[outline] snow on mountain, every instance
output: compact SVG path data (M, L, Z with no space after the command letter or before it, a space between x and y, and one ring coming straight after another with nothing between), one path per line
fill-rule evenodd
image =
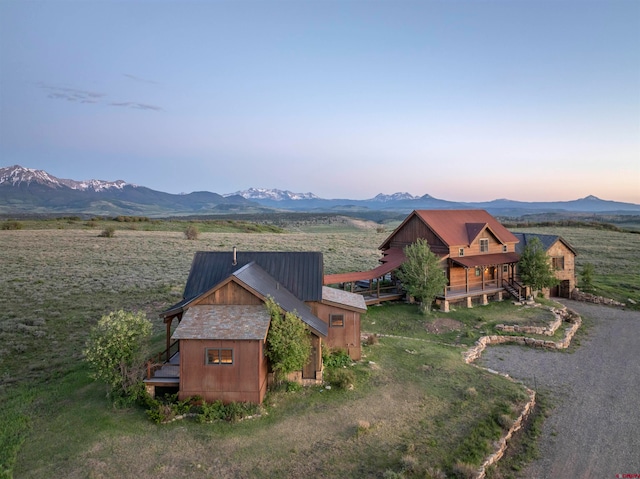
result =
M52 188L57 188L66 187L71 189L83 191L91 190L98 192L113 189L121 189L129 184L121 180L113 181L94 180L79 181L68 179L61 179L51 175L44 171L24 167L17 165L0 168L0 184L9 183L13 186L18 186L23 183L29 184L35 183Z
M249 188L248 190L240 191L233 193L222 195L226 197L238 195L250 200L271 200L275 201L294 200L302 200L319 199L314 193L296 193L286 190L273 189L255 188Z
M386 202L390 201L407 200L412 200L419 199L419 196L414 196L406 192L397 192L390 195L383 194L381 193L372 198L372 201Z

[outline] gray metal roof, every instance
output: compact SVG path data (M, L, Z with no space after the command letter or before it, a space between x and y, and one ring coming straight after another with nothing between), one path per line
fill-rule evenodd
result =
M573 246L565 240L561 236L555 235L531 233L520 233L516 232L512 234L517 237L519 241L516 245L516 252L521 255L525 248L534 237L539 239L544 247L545 251L549 249L556 241L560 241L568 247L573 253L577 255L577 253Z
M305 324L318 334L325 337L328 335L328 325L311 313L311 309L259 265L255 262L251 262L235 272L233 274L238 280L257 292L264 297L272 297L277 304L285 311L290 312L296 312Z
M195 253L183 295L184 300L190 300L209 290L232 274L251 262L256 263L301 301L318 301L322 300L323 258L321 252L250 252L236 251L236 264L233 264L234 252L223 252L201 251Z
M323 302L328 302L341 305L351 309L358 309L364 312L367 310L366 303L363 296L359 294L353 293L339 289L323 286Z
M190 307L185 313L179 325L172 335L172 339L205 339L228 340L263 340L266 336L270 322L270 316L264 305L204 305Z

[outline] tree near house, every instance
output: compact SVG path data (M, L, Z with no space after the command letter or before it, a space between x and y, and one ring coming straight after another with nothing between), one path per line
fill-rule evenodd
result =
M309 358L311 351L311 342L307 328L299 316L293 312L282 312L281 308L270 296L265 303L271 319L266 341L266 356L270 360L276 381L280 382L284 380L289 373L302 369Z
M440 265L440 260L431 250L426 239L419 238L412 244L404 248L404 252L406 259L398 273L398 276L407 292L421 302L421 309L425 314L430 311L432 303L437 295L441 293L447 284L447 279L443 270Z
M593 284L593 280L595 272L594 264L589 263L585 263L582 269L581 276L581 288L585 291L590 292L594 290Z
M535 291L554 286L558 283L553 267L540 240L534 237L528 243L524 249L518 264L518 269L521 281Z
M107 383L107 396L113 400L114 404L125 405L139 399L143 393L144 389L142 382L145 368L145 359L148 355L147 344L152 332L152 324L146 317L144 312L133 313L120 310L103 316L91 330L83 353L92 370L92 377Z

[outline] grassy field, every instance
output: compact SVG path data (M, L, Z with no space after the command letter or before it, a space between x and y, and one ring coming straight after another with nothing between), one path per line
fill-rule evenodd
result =
M74 220L63 220L63 228L0 231L0 294L4 302L0 315L0 477L72 477L155 477L166 474L177 477L298 477L321 474L325 477L380 477L402 472L405 477L436 477L438 469L450 474L457 460L473 463L499 431L498 422L508 423L524 399L521 387L471 366L463 365L460 348L493 326L491 321L544 321L543 313L522 313L506 304L455 312L448 316L464 327L434 333L411 306L373 308L363 321L363 329L417 339L386 338L365 350L366 360L354 367L358 379L353 392L311 388L295 394L279 392L268 395L268 415L242 423L203 425L184 420L160 427L149 422L141 409L112 410L106 400L104 387L91 381L80 355L88 330L102 315L117 309L144 310L154 322L158 346L164 337L157 313L180 299L194 251L203 250L313 250L324 252L326 273L371 269L377 265L378 247L389 233L372 224L347 221L332 225L297 224L294 231L279 233L202 232L198 241L186 240L180 227L170 231L146 231L122 226L113 238L98 238L100 226L89 226ZM639 287L633 271L640 235L597 237L611 233L575 230L560 233L579 249L580 260L594 262L598 276L629 274L629 285ZM609 247L604 258L592 243Z

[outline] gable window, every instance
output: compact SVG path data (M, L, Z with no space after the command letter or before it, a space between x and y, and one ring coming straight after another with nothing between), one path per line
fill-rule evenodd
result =
M211 348L206 348L206 364L211 365L229 365L233 364L233 349Z
M481 253L485 253L489 251L489 242L488 238L484 238L479 240L480 244L480 251Z
M331 314L329 320L330 318L330 327L344 327L344 315L342 314Z
M460 257L464 256L464 248L459 248L459 255Z
M555 270L564 270L564 257L553 257L552 260L552 265Z

